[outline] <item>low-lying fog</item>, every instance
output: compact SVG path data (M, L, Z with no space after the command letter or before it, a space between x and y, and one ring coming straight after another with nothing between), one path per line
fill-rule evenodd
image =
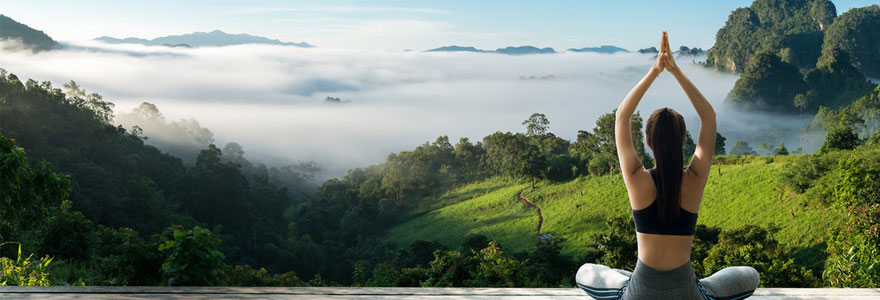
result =
M232 140L242 145L248 158L274 165L314 159L325 170L322 177L341 176L348 169L382 162L389 153L407 150L446 134L454 144L461 136L476 141L495 131L525 131L521 123L536 111L547 115L552 133L573 141L579 129L592 130L599 115L612 111L653 64L652 56L632 53L613 54L569 53L515 56L480 53L448 53L409 51L369 51L253 45L190 49L128 45L110 45L97 42L66 42L64 49L39 53L19 52L0 54L0 67L24 79L49 80L57 87L72 79L89 92L97 92L116 105L117 122L132 127L125 115L144 101L155 104L169 122L192 117L211 131L219 148ZM720 73L692 64L703 58L681 57L677 63L715 106L719 120L719 131L726 137L728 151L737 139L747 140L756 150L761 142L775 145L784 140L791 150L798 147L797 132L812 118L738 113L721 105L738 76ZM655 82L638 108L646 118L656 107L669 106L684 114L692 133L696 137L699 121L681 89L671 76L665 73ZM153 143L170 138L153 127L143 127ZM342 99L343 103L324 103L327 96Z

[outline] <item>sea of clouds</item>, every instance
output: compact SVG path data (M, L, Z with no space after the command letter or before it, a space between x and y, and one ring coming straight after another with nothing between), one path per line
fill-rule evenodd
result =
M116 104L117 115L123 115L145 101L155 104L169 121L192 117L213 132L217 146L233 141L243 145L247 158L275 165L315 159L324 169L323 178L344 175L347 169L383 162L389 153L411 149L446 134L454 144L463 136L475 141L496 131L525 131L522 122L535 112L544 113L550 121L550 132L573 141L579 130L592 130L598 116L612 111L652 66L652 56L634 53L603 54L593 53L569 53L515 56L487 53L354 50L248 45L191 49L136 45L113 45L91 42L64 42L62 49L36 53L7 51L0 54L0 67L23 78L52 81L56 87L70 80ZM777 145L782 140L793 150L798 144L797 132L812 118L739 112L721 105L737 78L734 74L719 73L695 64L701 57L679 57L678 64L715 107L719 121L718 131L727 137L728 150L738 138L750 142L754 148L761 142ZM645 118L656 108L667 106L683 113L694 138L700 123L683 91L669 74L662 74L647 93L638 108ZM351 101L339 104L324 103L327 96ZM162 133L145 131L146 136L162 138Z

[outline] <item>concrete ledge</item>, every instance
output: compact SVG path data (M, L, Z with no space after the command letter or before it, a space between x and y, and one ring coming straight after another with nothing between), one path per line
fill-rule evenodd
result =
M591 299L579 289L567 288L534 289L530 288L361 288L339 287L291 287L287 288L265 287L111 287L90 286L86 287L0 287L0 299L46 299L50 300L73 299L155 299L160 300L181 299ZM789 288L761 288L750 299L770 300L785 299L827 299L832 300L853 299L857 300L880 299L880 289L827 289L819 288L811 289Z

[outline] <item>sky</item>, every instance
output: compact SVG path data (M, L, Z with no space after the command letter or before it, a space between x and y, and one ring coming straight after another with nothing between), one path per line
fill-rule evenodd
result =
M753 1L745 0L707 1L703 0L637 1L630 0L608 1L500 1L445 0L441 1L376 1L356 0L287 1L273 0L241 1L126 1L104 0L67 1L63 0L39 1L0 0L0 12L18 21L44 31L57 40L68 41L89 40L100 36L152 38L161 36L219 29L231 33L245 33L294 42L305 42L328 48L402 50L424 50L452 44L489 49L517 45L530 45L554 48L558 51L573 48L613 45L632 50L655 46L662 30L670 31L671 44L707 49L713 45L715 34L732 10L749 5ZM835 0L838 14L853 8L880 3L875 0Z

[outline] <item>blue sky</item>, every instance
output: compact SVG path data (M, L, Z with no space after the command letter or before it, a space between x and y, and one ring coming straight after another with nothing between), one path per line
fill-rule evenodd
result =
M610 44L633 50L658 44L661 29L670 31L671 44L705 48L711 47L716 33L732 10L751 4L749 0L731 0L717 1L695 0L641 1L628 0L608 1L466 1L457 0L435 1L272 1L115 1L97 0L75 1L38 1L0 0L0 12L28 25L45 31L58 40L85 40L105 35L117 37L152 37L218 29L233 33L246 33L295 42L305 41L320 47L398 50L409 49L422 50L452 44L472 46L489 49L512 45L532 45L560 50ZM857 7L880 3L875 0L835 0L838 13Z

